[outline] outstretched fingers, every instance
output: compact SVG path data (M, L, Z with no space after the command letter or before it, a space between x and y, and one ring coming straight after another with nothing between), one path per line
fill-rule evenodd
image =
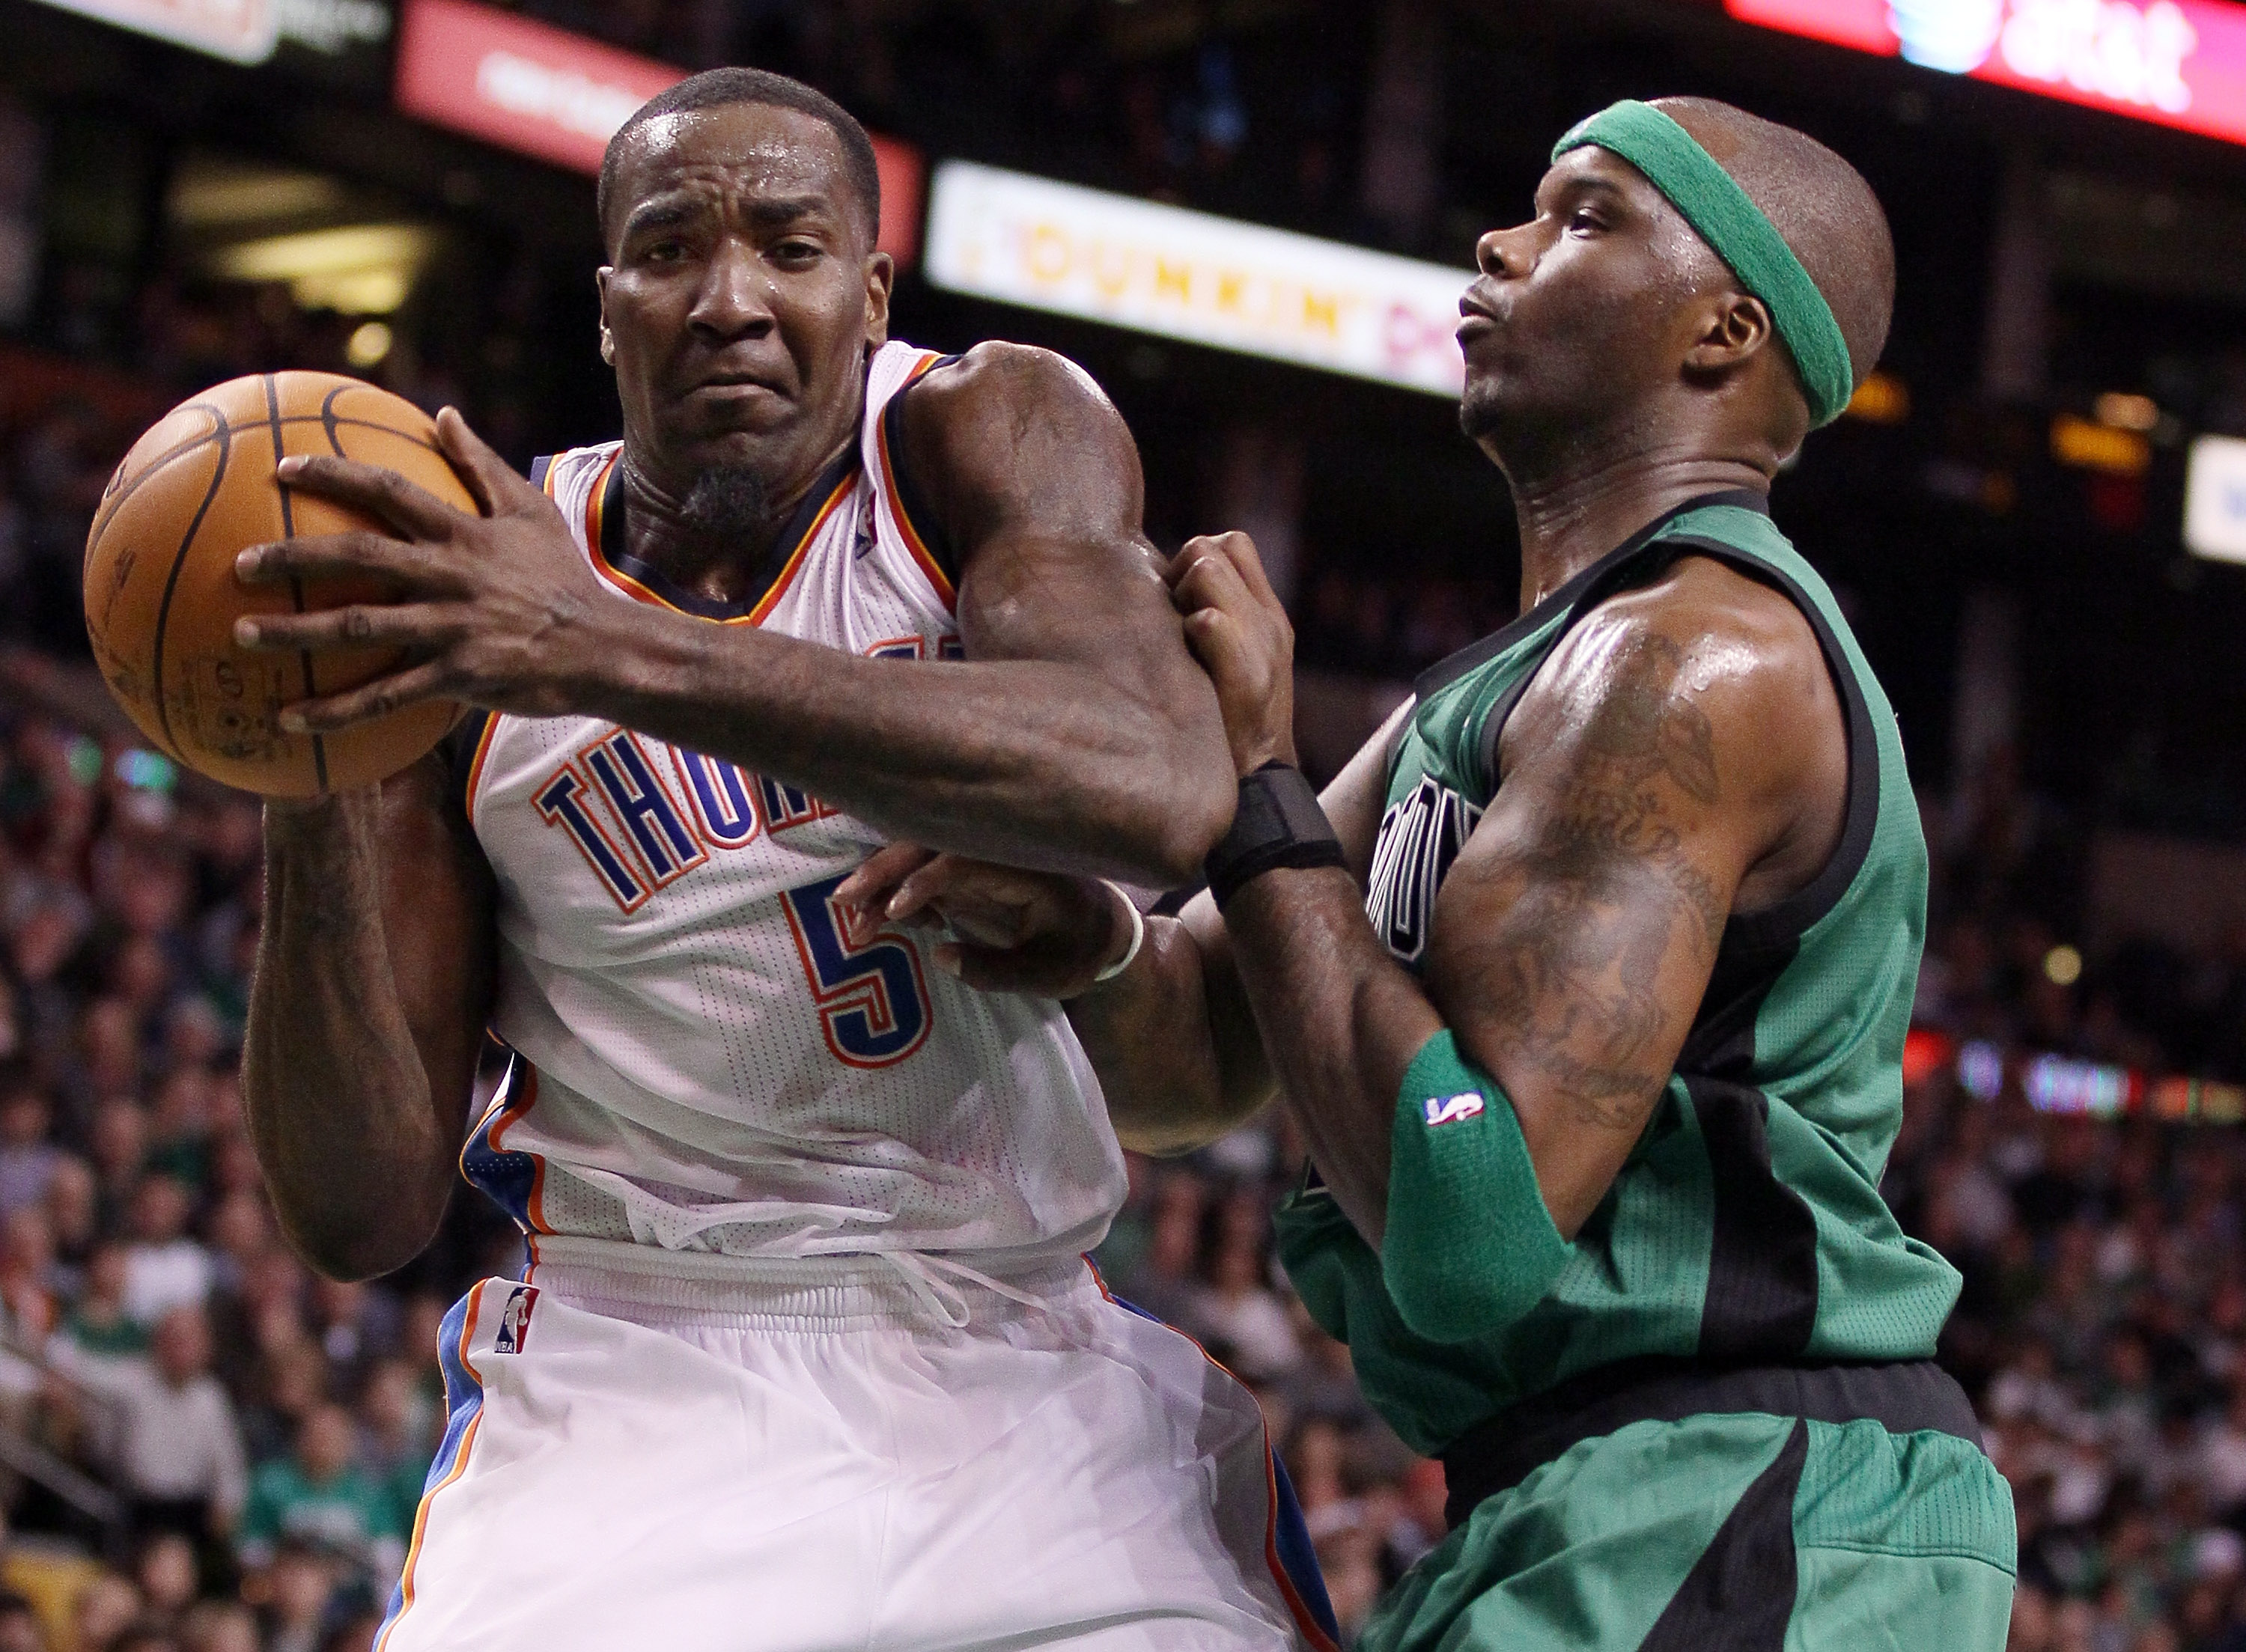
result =
M338 695L301 702L283 709L278 716L282 727L292 732L327 733L382 716L413 704L447 696L446 669L438 661L425 661Z
M445 571L445 562L428 547L371 531L356 530L340 534L310 536L248 547L235 557L235 577L245 585L275 584L289 580L348 574L378 574L405 584L419 584Z
M438 608L428 604L356 605L297 615L260 615L238 617L233 628L233 639L238 647L262 651L315 650L357 647L395 647L425 652L444 647L457 637L459 627Z
M287 486L361 510L409 538L439 540L448 537L459 525L462 513L392 469L328 455L291 455L282 459L276 467L276 479Z

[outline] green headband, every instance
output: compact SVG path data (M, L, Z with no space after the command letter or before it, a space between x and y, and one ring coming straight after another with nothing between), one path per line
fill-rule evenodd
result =
M1632 164L1671 201L1751 293L1769 307L1776 330L1793 357L1815 426L1836 418L1854 393L1853 370L1846 342L1826 297L1767 217L1738 183L1684 128L1665 113L1643 102L1625 99L1585 119L1559 139L1551 159L1589 145L1603 148Z

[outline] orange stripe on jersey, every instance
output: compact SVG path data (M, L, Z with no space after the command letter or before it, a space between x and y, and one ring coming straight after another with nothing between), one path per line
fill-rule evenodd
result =
M896 482L896 465L889 448L887 419L877 417L875 420L876 445L881 462L883 485L893 520L896 522L909 548L949 612L956 609L956 594L952 582L928 547L907 510ZM892 395L900 395L942 358L938 352L926 352L903 384Z
M807 553L834 512L854 492L858 473L854 470L840 481L820 509L770 588L746 615L729 622L759 624L768 616L795 579Z
M381 1652L416 1600L416 1567L425 1540L432 1502L436 1495L457 1481L464 1472L483 1414L480 1406L466 1425L453 1465L443 1479L425 1491L419 1504L399 1583L399 1608L384 1632L375 1652ZM457 1354L462 1367L481 1390L484 1382L467 1358L467 1349L480 1317L485 1281L480 1281L471 1288L469 1308L465 1315Z
M605 520L605 500L610 477L622 455L620 446L596 475L588 495L583 517L586 546L591 563L598 574L636 601L657 606L671 607L660 595L630 574L614 567L607 559L602 547Z
M604 502L610 473L621 455L620 448L596 478L588 499L584 520L587 546L595 571L613 586L637 602L686 612L627 571L614 567L603 552ZM768 615L800 572L804 558L833 514L854 490L858 472L854 469L839 482L820 508L768 591L748 613L713 620L710 622L731 625L759 623Z
M1267 1519L1264 1546L1266 1563L1283 1603L1311 1652L1341 1652L1334 1641L1325 1633L1301 1596L1277 1550L1279 1499L1276 1464L1267 1424L1263 1424L1267 1493ZM1261 1403L1242 1381L1190 1334L1120 1301L1112 1292L1097 1262L1087 1254L1081 1257L1104 1300L1188 1341L1209 1364L1240 1385L1256 1404L1260 1424L1263 1420Z
M1277 1527L1279 1497L1276 1466L1267 1423L1264 1432L1267 1497L1266 1565L1300 1635L1313 1652L1340 1652L1337 1643L1326 1635L1303 1598L1277 1550Z
M464 807L472 830L474 823L474 807L479 786L498 724L498 713L486 714L484 726L473 753L464 791Z

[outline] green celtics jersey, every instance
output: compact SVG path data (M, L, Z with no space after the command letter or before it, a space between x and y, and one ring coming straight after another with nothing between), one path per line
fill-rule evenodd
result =
M1539 667L1572 627L1616 592L1650 581L1682 555L1712 556L1783 592L1803 611L1821 642L1848 723L1849 794L1841 847L1813 883L1773 908L1732 917L1677 1069L1643 1135L1545 1297L1521 1319L1456 1344L1429 1341L1407 1329L1384 1286L1379 1261L1313 1179L1279 1213L1282 1259L1312 1315L1349 1345L1366 1394L1414 1448L1433 1453L1496 1411L1597 1368L1653 1355L1725 1366L1926 1359L1955 1299L1959 1277L1935 1252L1902 1234L1876 1186L1902 1118L1901 1062L1923 941L1928 863L1895 717L1825 583L1773 527L1755 495L1732 493L1698 500L1646 529L1498 634L1429 671L1390 764L1387 802L1369 879L1367 912L1394 957L1419 968L1439 887L1499 783L1496 753L1506 718Z

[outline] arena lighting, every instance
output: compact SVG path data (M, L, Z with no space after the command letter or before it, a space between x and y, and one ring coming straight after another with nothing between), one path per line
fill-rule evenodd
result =
M2151 466L2151 445L2142 434L2063 412L2054 418L2049 431L2052 457L2062 465L2106 474L2134 477L2141 475Z
M1907 421L1910 409L1910 397L1907 384L1887 372L1875 371L1856 389L1844 410L1844 416L1875 425L1895 425Z
M2200 557L2246 564L2246 440L2222 436L2201 436L2192 442L2188 453L2185 496L2183 537L2187 550Z
M970 163L946 160L936 168L930 194L926 274L939 288L1454 398L1462 389L1463 363L1454 333L1472 269L1429 263Z
M239 281L286 281L297 304L307 308L330 308L344 314L378 315L393 311L404 303L413 280L435 250L436 235L425 226L402 222L353 225L267 237L229 245L213 255L208 266L218 277Z
M268 63L284 38L330 56L386 39L391 31L391 8L382 0L42 0L43 3L246 66Z
M389 355L393 344L393 336L390 327L380 322L370 321L361 324L351 334L346 345L346 358L352 367L364 371L377 365Z
M2113 428L2149 433L2159 425L2161 409L2152 398L2140 394L2106 391L2099 395L2093 404L2093 416L2099 424Z
M1739 20L2085 105L2235 142L2246 142L2246 7L2222 0L1724 0L1727 13Z
M394 101L402 111L431 122L571 170L597 174L608 139L643 101L685 77L687 71L470 0L408 0L399 32ZM924 165L917 149L876 134L873 140L883 193L878 246L904 265L916 255Z
M2008 1078L2017 1081L2030 1105L2038 1112L2106 1119L2142 1115L2167 1121L2216 1124L2246 1123L2246 1086L2174 1075L2149 1076L2127 1068L2045 1053L2030 1053L2009 1058L1994 1044L1984 1040L1957 1041L1950 1033L1916 1026L1906 1035L1905 1083L1915 1084L1951 1064L1962 1089L1984 1102L1994 1101L2004 1091Z

